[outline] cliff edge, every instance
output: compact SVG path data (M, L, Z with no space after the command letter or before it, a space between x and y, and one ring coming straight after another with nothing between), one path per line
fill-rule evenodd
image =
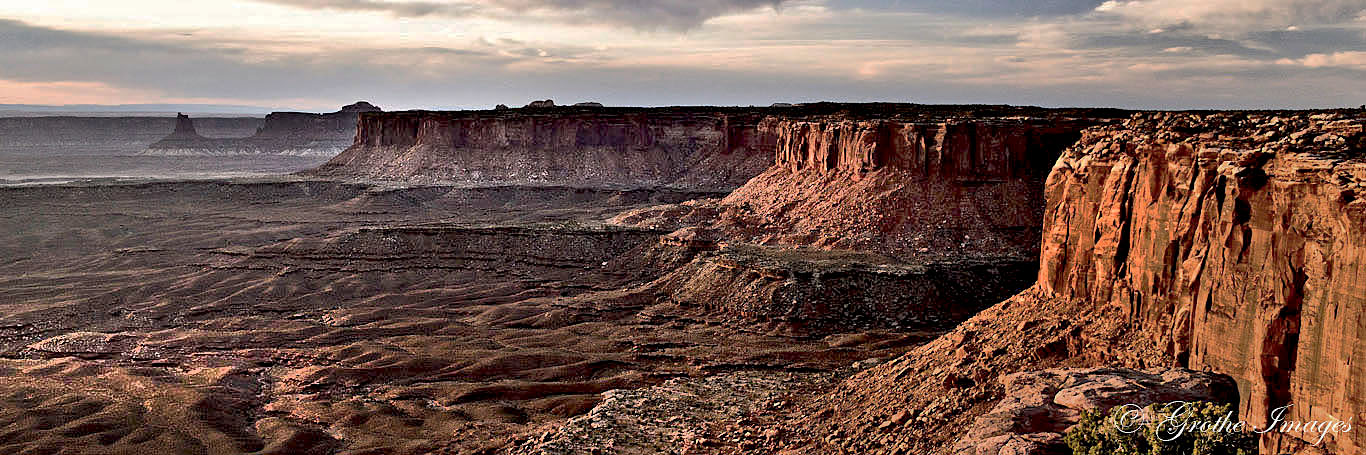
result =
M608 108L593 106L568 106L449 112L412 111L362 115L356 140L348 150L309 174L328 177L414 182L525 184L668 186L733 190L772 167L782 155L785 122L805 119L820 123L892 120L910 122L962 116L986 118L1049 115L1062 112L1036 108L1001 106L934 106L878 103L862 104L818 103L778 107L720 107Z
M854 377L813 406L805 446L823 451L888 449L893 453L949 453L960 429L1001 397L1000 374L1056 366L1126 365L1135 367L1176 366L1226 373L1238 382L1241 419L1262 427L1276 423L1276 409L1285 409L1282 420L1305 422L1355 419L1363 414L1366 311L1366 202L1358 197L1366 186L1366 117L1359 111L1299 112L1142 113L1120 124L1091 128L1056 161L1046 185L1047 204L1038 281L1034 287L974 317L949 334L894 361ZM1320 434L1302 429L1269 432L1261 441L1263 453L1366 454L1366 434L1355 432ZM913 409L909 418L889 419L894 413Z

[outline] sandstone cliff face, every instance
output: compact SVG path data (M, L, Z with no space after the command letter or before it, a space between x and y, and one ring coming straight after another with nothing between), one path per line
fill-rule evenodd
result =
M1011 179L1042 178L1058 153L1075 141L1081 128L1095 123L1062 119L981 118L952 119L935 122L909 122L889 120L829 121L784 120L770 117L759 127L763 133L774 137L777 163L794 172L806 170L868 172L883 168L904 170L920 177L953 180L966 183L997 182Z
M977 118L901 120L852 120L844 118L797 118L767 117L756 128L762 144L771 144L777 164L717 203L647 209L621 215L616 223L680 228L679 222L709 224L731 239L757 243L875 251L897 255L1011 257L1032 261L1037 256L1043 203L1043 181L1050 166L1065 147L1077 138L1081 129L1101 121L1054 118Z
M1045 111L1036 116L976 117L960 113L866 119L851 115L767 116L753 129L759 143L773 150L775 165L724 198L653 207L622 213L612 223L676 231L713 248L661 281L659 292L674 301L805 331L866 327L891 328L948 328L1030 285L1036 267L1043 212L1043 184L1047 171L1065 147L1076 140L1084 127L1107 121L1103 118L1074 120ZM873 254L860 255L812 250L857 250ZM869 267L848 267L850 260ZM761 244L765 248L748 248L742 244Z
M771 151L753 131L759 117L748 114L732 114L702 110L670 109L622 111L537 109L473 112L412 112L362 116L354 146L314 172L318 175L387 180L443 182L653 186L664 185L733 189L771 164Z
M1363 299L1366 204L1359 197L1366 182L1366 121L1359 112L1317 113L1148 113L1119 124L1092 128L1060 157L1048 180L1041 261L1037 285L973 317L949 333L892 362L849 379L833 393L815 402L794 445L818 452L891 450L907 453L948 453L959 438L957 431L1011 392L997 383L1001 374L1059 366L1118 365L1147 368L1175 365L1231 375L1238 384L1241 418L1258 425L1268 425L1272 409L1293 403L1282 419L1301 422L1343 420L1359 424L1363 416ZM1317 447L1318 434L1293 431L1264 437L1262 453L1366 454L1366 441L1359 432L1329 433ZM891 417L910 408L910 420ZM977 453L1010 453L979 447Z
M861 104L817 103L760 108L714 107L621 108L546 106L486 111L431 112L419 111L363 115L354 146L312 174L335 177L426 182L658 186L672 185L733 190L778 162L818 162L838 170L905 165L946 166L945 171L963 174L965 180L1000 179L1024 175L1042 176L1066 141L1054 143L1054 133L1076 134L1085 121L1060 121L1066 117L1109 117L1119 112L1104 110L1059 110L1004 106L939 106L877 103ZM972 125L972 120L995 119L1005 123L1028 124L1028 118L1047 119L1030 133L1020 135ZM1054 148L1051 156L1034 154L1036 144ZM951 153L953 162L935 154L942 143ZM848 160L863 160L864 166L844 163ZM945 119L967 119L962 125ZM934 127L945 123L945 132ZM1005 157L998 153L1022 153Z
M1091 131L1059 160L1047 184L1049 202L1038 287L1050 297L1119 308L1132 324L1179 364L1225 372L1237 378L1243 393L1242 416L1255 424L1270 423L1273 409L1293 404L1286 418L1298 421L1366 418L1366 344L1366 201L1358 198L1366 185L1366 120L1332 112L1318 115L1156 114L1138 117L1122 126ZM1323 449L1336 454L1366 453L1366 432L1327 436ZM1272 437L1263 443L1270 454L1297 448L1297 441ZM1303 439L1316 440L1318 435L1291 433Z

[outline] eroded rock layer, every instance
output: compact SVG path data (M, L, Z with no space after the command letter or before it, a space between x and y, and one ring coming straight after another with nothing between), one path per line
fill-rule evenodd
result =
M814 404L809 445L859 451L887 449L895 453L944 453L955 441L948 434L989 409L1004 393L994 380L1002 373L1056 366L1126 365L1135 367L1182 366L1228 374L1238 382L1241 417L1253 425L1268 426L1274 410L1292 404L1282 419L1301 422L1359 419L1363 415L1363 299L1366 204L1357 198L1366 182L1366 120L1359 111L1317 112L1146 113L1119 124L1090 129L1058 161L1049 178L1040 269L1036 286L972 318L950 333L900 359L850 379L838 391ZM1263 453L1358 454L1366 450L1366 438L1351 432L1320 434L1296 430L1270 432L1262 439ZM886 427L888 417L903 409L915 409L911 418Z
M900 154L890 137L900 134L902 141L915 141L925 154L938 145L934 138L921 138L920 134L967 142L977 141L977 133L945 134L928 127L896 134L894 125L949 118L985 118L1113 115L1107 111L1067 111L999 106L930 106L895 104L847 104L819 103L796 106L761 108L684 107L647 108L551 107L486 111L386 113L362 116L354 146L313 173L324 176L407 181L653 186L666 185L734 189L792 154L843 149L846 156L820 156L821 163L856 159L877 166L884 160L915 160L915 156ZM948 171L978 172L973 167L984 162L1005 163L993 153L1021 152L1025 149L992 145L969 156L956 156ZM1028 141L1037 137L986 134L979 141ZM824 129L826 136L808 142L801 124ZM982 171L997 176L1016 175L1017 168L990 168Z
M644 209L620 215L614 221L622 224L659 227L702 225L718 230L728 239L765 244L874 251L898 256L981 257L1012 257L1030 261L1036 257L1043 207L1043 179L1062 149L1078 138L1080 130L1105 119L1073 119L1054 115L1049 117L1021 118L1014 117L895 120L858 120L840 116L796 119L767 118L757 126L760 136L773 146L776 164L722 200Z
M828 333L857 328L890 328L910 330L945 330L1028 285L1029 273L1036 265L1030 261L970 261L909 263L869 254L733 245L704 253L651 284L650 289L672 301L718 313L725 313L747 321L764 322L805 334Z
M671 238L707 244L761 244L766 248L726 247L700 257L673 273L660 291L674 299L762 321L779 321L808 330L835 327L930 328L954 324L1030 284L1037 258L1043 211L1043 184L1049 167L1085 127L1110 121L1111 113L1038 110L1004 113L925 110L905 112L889 111L879 116L833 113L802 115L769 115L755 126L761 143L772 148L775 165L723 198L651 207L626 212L610 220L619 225L678 230Z
M695 111L622 112L593 110L568 113L540 109L479 112L415 112L365 116L361 119L355 145L313 173L317 175L387 180L489 183L650 186L671 185L694 187L734 188L771 164L771 153L755 133L756 115Z
M1366 119L1342 113L1310 115L1238 114L1195 115L1155 114L1134 118L1121 127L1095 129L1060 159L1048 183L1049 203L1038 287L1053 296L1120 308L1134 325L1178 364L1217 370L1234 376L1243 390L1242 416L1257 425L1270 424L1274 409L1293 404L1287 417L1298 421L1344 419L1366 415L1366 355L1362 343L1366 325L1366 201L1356 198L1366 184ZM1331 453L1350 454L1366 451L1366 435L1347 433L1324 442ZM1269 449L1291 449L1273 440ZM1317 435L1293 434L1313 442Z

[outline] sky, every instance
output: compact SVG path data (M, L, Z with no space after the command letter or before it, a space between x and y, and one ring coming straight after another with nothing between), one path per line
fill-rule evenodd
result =
M765 105L776 102L881 101L932 103L984 103L1174 109L1355 107L1366 103L1366 0L317 0L72 0L18 1L0 0L0 104L96 104L175 103L228 104L327 112L361 99L391 110L484 108L550 98L561 104L594 101L610 105Z

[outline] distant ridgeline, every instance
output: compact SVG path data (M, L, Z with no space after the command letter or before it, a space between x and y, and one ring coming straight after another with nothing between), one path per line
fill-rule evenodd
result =
M383 112L380 108L362 101L344 107L338 112L322 114L290 112L277 112L269 114L262 125L253 136L241 138L210 138L200 135L196 130L193 120L182 114L178 115L174 131L168 136L150 146L141 154L167 156L254 155L333 156L350 146L355 136L358 118L361 112Z

